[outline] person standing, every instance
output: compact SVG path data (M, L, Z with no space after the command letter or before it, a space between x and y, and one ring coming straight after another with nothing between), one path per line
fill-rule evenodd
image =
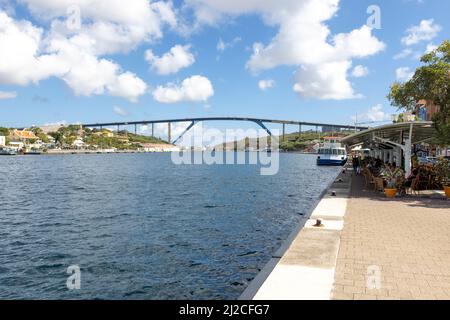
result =
M357 175L359 175L361 174L361 168L362 162L361 155L358 155L357 158L357 171L356 169Z
M352 156L352 161L353 171L355 175L358 175L358 159L356 155L354 153Z

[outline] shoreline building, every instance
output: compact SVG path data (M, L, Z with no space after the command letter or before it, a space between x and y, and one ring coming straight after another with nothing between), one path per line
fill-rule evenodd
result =
M14 129L11 134L12 140L18 140L23 142L27 142L31 140L38 140L38 137L31 131L25 130L27 129L22 130Z
M432 121L434 115L439 112L440 108L439 106L434 104L433 102L428 100L422 99L417 102L415 110L415 114L417 117L419 121Z

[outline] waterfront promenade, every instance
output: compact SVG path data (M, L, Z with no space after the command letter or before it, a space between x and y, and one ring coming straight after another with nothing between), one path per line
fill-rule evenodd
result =
M450 299L450 201L443 199L430 199L412 196L390 200L385 198L383 194L364 190L362 177L353 177L351 195L347 205L344 228L341 233L340 245L336 266L334 286L332 293L332 299ZM367 288L368 266L378 266L380 279L379 289Z
M411 196L393 199L388 199L381 193L365 190L362 176L353 176L350 171L345 174L341 174L316 207L303 228L299 228L280 250L281 254L275 253L267 266L243 294L240 299L267 299L271 300L286 299L358 300L363 299L450 299L450 201L440 194L434 194L432 198ZM322 227L314 227L315 219L322 219Z

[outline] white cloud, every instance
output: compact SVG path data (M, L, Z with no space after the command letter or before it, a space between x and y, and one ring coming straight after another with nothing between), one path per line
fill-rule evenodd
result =
M430 19L426 20L422 20L419 25L410 27L407 31L407 35L400 40L404 45L409 46L416 44L423 41L430 41L435 38L442 29L439 25L434 23L434 19Z
M0 83L20 85L36 84L51 77L61 78L76 95L88 96L102 94L122 97L134 102L148 90L144 81L131 72L125 71L116 63L101 56L111 54L126 53L144 42L149 42L162 37L162 29L165 24L175 28L177 21L171 2L150 2L146 0L138 0L127 2L116 0L63 0L59 1L39 0L18 0L28 7L36 21L48 26L48 30L40 28L25 20L15 20L0 9L0 79ZM76 5L80 10L82 23L79 29L72 30L66 20L68 14L67 9Z
M258 86L261 90L265 91L266 90L274 87L276 83L275 82L274 80L269 79L267 80L260 80L258 84Z
M182 81L181 85L170 83L165 86L158 86L153 92L153 96L155 100L161 103L195 102L204 102L214 95L213 87L211 83L208 78L199 75L195 75Z
M295 82L293 90L306 98L315 98L323 100L327 100L331 99L336 100L352 99L361 97L361 95L356 95L353 90L350 83L346 77L348 71L351 66L350 62L346 61L341 62L325 63L318 65L302 66L295 75Z
M401 51L401 52L394 56L394 59L397 60L406 58L414 54L414 51L410 48L406 48Z
M217 45L217 50L221 52L222 52L226 49L226 45L221 38L220 40L219 38L219 41Z
M129 115L130 113L126 110L120 107L116 106L113 107L113 112L118 115L125 117Z
M13 99L17 97L17 93L15 92L0 91L0 100Z
M426 54L430 53L438 48L438 46L433 44L434 43L429 43L426 48L425 53Z
M257 14L261 16L265 24L274 27L278 27L278 32L269 44L254 43L253 48L253 53L247 64L247 68L254 73L274 68L283 65L301 67L297 73L294 90L303 96L325 99L349 99L358 97L347 79L347 72L353 58L361 58L373 55L384 49L385 45L372 35L372 31L368 26L363 26L350 32L333 35L325 22L335 16L338 10L339 0L289 0L271 1L251 0L247 1L235 0L189 0L188 4L193 8L200 23L215 24L228 18L246 14ZM310 80L317 87L312 94L308 92ZM340 72L339 76L330 72ZM311 75L314 79L308 79ZM328 81L338 81L342 83Z
M354 67L352 71L352 76L358 78L367 76L369 73L369 69L367 67L360 65L358 65Z
M356 121L360 123L363 122L375 122L389 120L390 116L383 111L383 106L380 104L377 105L372 107L364 113L360 114L359 113L357 117L355 116L351 117L351 118L354 122Z
M414 71L413 71L408 67L401 67L396 69L396 78L398 81L402 81L402 82L410 80L414 75Z
M83 24L73 37L77 39L89 39L94 41L88 46L97 54L101 54L121 52L128 52L144 41L151 41L162 37L162 28L165 23L175 28L176 19L171 2L152 2L145 0L137 0L125 2L121 0L60 0L56 1L42 0L18 0L22 3L26 4L33 15L42 21L51 21L54 29L68 37L73 34L73 30L68 30L66 24L67 10L73 6L79 8Z
M187 67L191 66L195 62L195 58L193 54L189 52L191 45L180 46L182 45L177 45L169 49L171 50L160 57L154 55L151 49L146 51L145 56L146 61L151 65L152 69L156 71L159 75L167 75L176 73L180 70Z
M116 77L115 76L115 81L108 85L107 88L111 96L123 97L126 98L132 102L137 102L138 97L146 93L148 87L146 83L134 74L130 72L125 72Z
M142 95L146 92L147 86L144 82L134 74L130 72L124 72L119 65L109 60L97 57L84 51L65 38L58 38L51 41L49 48L55 52L45 57L48 65L55 71L53 75L60 78L71 88L75 95L80 96L86 96L106 94L113 96L122 97L134 102Z
M47 58L43 56L41 60L37 58L43 30L35 27L30 23L26 21L15 21L4 12L0 11L0 83L5 84L25 85L31 82L36 82L51 75L53 71L46 67L43 61Z
M222 52L223 52L228 49L233 47L234 46L243 39L239 38L241 37L235 37L232 41L228 42L224 42L221 37L218 42L216 47L217 51Z

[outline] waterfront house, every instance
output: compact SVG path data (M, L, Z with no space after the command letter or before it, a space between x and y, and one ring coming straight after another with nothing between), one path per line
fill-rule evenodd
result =
M19 151L24 149L25 144L23 142L17 141L13 141L9 142L8 146L12 149L18 152Z
M12 132L11 136L13 140L19 140L17 141L27 142L31 140L37 140L38 138L33 132L25 129L23 130L14 129Z
M80 149L86 146L86 145L82 139L80 138L78 138L72 143L72 147L77 148L75 149Z
M4 136L0 136L0 146L4 147L6 144L6 137Z

